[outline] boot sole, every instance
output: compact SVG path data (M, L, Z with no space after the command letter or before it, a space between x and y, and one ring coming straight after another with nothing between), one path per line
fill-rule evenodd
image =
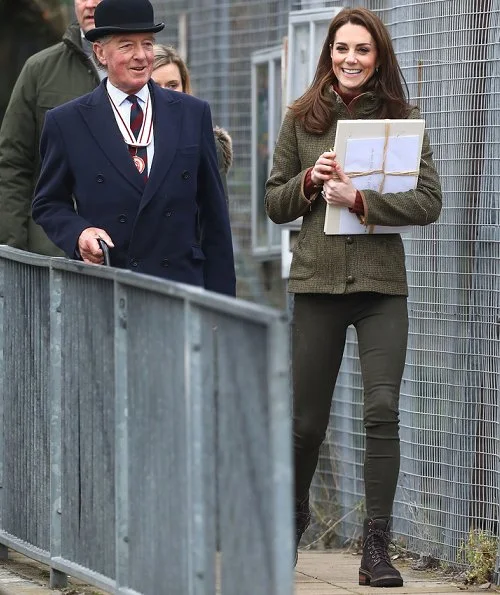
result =
M360 568L359 571L359 585L363 586L380 587L403 587L403 579L400 577L395 577L390 575L382 576L376 579L377 580L372 580L371 575L366 571Z

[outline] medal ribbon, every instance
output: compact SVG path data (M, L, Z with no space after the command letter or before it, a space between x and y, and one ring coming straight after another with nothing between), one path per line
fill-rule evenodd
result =
M131 103L130 122L130 129L136 140L144 134L144 124L145 120L143 111L139 104L138 99L136 95L128 95L127 100ZM145 146L129 145L129 151L139 172L146 183L148 178L147 163L147 149Z
M146 105L145 115L139 104L137 96L133 95L128 96L127 99L131 104L130 121L130 125L127 124L108 92L108 95L114 112L118 115L117 122L125 142L128 146L129 152L137 169L145 184L148 179L147 154L147 147L150 143L152 139L153 125L153 120L150 108L150 100L149 93Z
M114 111L118 116L117 121L125 143L129 145L133 145L134 147L147 146L149 145L152 139L153 127L153 122L152 113L150 107L150 100L149 95L146 103L146 107L142 129L138 135L138 138L133 134L130 127L123 118L118 108L115 104L110 95L108 93L108 96ZM136 97L134 96L130 96L126 98L130 101L129 97ZM147 135L145 139L144 137L147 129Z

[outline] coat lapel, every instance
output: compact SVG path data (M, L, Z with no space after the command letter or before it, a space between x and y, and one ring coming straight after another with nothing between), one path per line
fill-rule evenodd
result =
M88 102L79 104L78 108L92 135L108 159L122 176L135 188L142 194L144 190L144 184L131 158L126 145L118 128L110 102L106 92L104 80L90 96Z
M156 85L150 82L149 88L154 108L154 157L148 181L146 185L140 207L141 210L147 205L161 185L169 170L175 156L178 147L181 127L181 101L175 97L177 92L166 93Z

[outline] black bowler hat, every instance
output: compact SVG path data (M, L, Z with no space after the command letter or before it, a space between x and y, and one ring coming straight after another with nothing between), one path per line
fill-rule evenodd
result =
M161 31L164 27L163 23L155 24L153 8L149 0L102 0L97 6L94 14L95 28L86 32L85 36L89 41L93 42L107 35L125 33L137 33L150 32L155 33Z

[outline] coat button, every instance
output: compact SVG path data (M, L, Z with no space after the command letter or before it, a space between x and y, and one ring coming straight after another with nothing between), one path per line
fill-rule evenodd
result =
M164 267L168 267L169 265L170 264L168 259L166 258L161 261L161 265Z
M346 243L348 244L352 244L353 242L353 241L352 237L348 236L346 238Z
M349 275L346 280L347 283L350 284L354 283L355 279L352 275Z
M99 183L103 183L104 181L104 176L102 174L98 174L96 177L96 182Z
M119 214L118 221L121 223L126 223L127 221L127 216L125 214L121 214L120 216Z
M130 266L134 268L136 268L138 265L138 261L135 259L131 259L130 262Z
M190 175L188 171L186 170L184 170L181 175L182 178L186 180L187 179L191 176Z
M167 210L167 211L164 212L164 216L166 217L170 217L172 215L172 211Z

